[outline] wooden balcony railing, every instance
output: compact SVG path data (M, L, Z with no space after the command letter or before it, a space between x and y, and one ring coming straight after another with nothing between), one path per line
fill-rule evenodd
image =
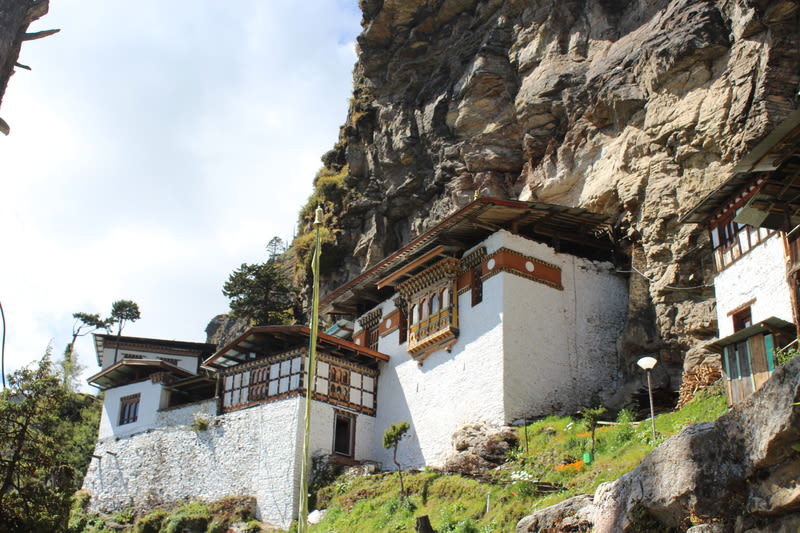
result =
M450 306L414 324L410 325L408 335L408 352L416 358L427 356L431 352L442 347L449 348L457 339L458 331L456 307Z

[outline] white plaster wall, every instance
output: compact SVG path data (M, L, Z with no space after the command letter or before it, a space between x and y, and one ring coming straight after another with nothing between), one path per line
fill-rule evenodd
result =
M162 384L153 384L149 379L139 382L106 390L104 394L104 403L100 421L99 434L100 439L115 437L124 437L156 426L157 412L160 406L163 389ZM120 410L120 398L138 393L141 395L137 422L122 425L118 425Z
M397 331L379 340L379 350L391 357L390 362L382 366L379 384L374 453L386 467L392 468L391 454L382 448L382 434L391 423L408 420L412 430L399 449L398 457L402 467L440 466L450 451L452 434L464 424L479 421L502 424L524 416L573 411L586 404L594 393L612 393L619 373L616 341L626 317L627 285L624 278L614 273L612 264L594 262L555 252L551 247L500 230L482 243L490 255L502 246L562 267L563 291L508 273L497 274L484 281L483 301L472 308L469 290L459 297L459 337L450 354L442 350L433 353L419 366L398 343ZM384 316L395 308L388 300L382 304Z
M770 237L733 263L729 267L717 274L714 282L717 305L718 330L720 339L733 334L733 319L728 313L755 297L755 301L751 306L751 310L753 323L774 316L790 322L794 321L791 308L790 289L786 279L785 255L783 241L780 233Z
M217 400L208 400L158 412L149 428L140 428L141 432L127 437L100 437L94 452L103 459L92 459L83 487L92 493L91 509L107 511L119 510L130 504L145 508L188 499L211 501L230 495L252 495L256 497L258 517L285 528L296 514L296 497L299 480L305 398L297 397L270 403L216 416ZM310 448L315 454L330 454L332 450L334 410L332 405L314 401L312 405L312 425ZM374 417L356 414L356 460L373 460ZM210 418L211 424L207 431L195 431L190 428L197 413Z
M380 339L379 350L391 357L390 362L382 365L378 386L377 415L375 421L374 454L385 468L394 468L390 452L382 447L382 434L393 423L408 421L412 428L399 447L398 460L404 468L419 468L426 465L441 466L452 447L451 442L452 434L464 424L478 421L503 422L502 369L502 281L499 275L484 283L484 301L472 308L470 292L459 296L459 322L460 336L450 353L440 350L429 355L420 367L406 351L406 344L398 345L399 333L395 332ZM384 316L394 307L387 301Z
M614 393L620 376L617 342L626 318L627 286L625 278L615 273L611 263L595 262L565 254L558 254L548 246L508 235L506 246L528 255L556 264L562 269L562 291L510 274L501 274L506 278L505 289L504 339L505 357L505 413L507 423L519 418L574 412L587 405L596 393L601 399Z
M314 401L312 405L312 428L310 440L310 448L312 455L331 454L333 450L333 444L335 413L336 409L347 412L354 416L356 424L355 433L355 451L354 460L375 460L372 450L375 427L375 417L362 414L321 402Z
M304 398L291 398L214 417L209 430L196 432L188 428L195 412L213 412L214 403L198 404L162 413L162 419L175 425L157 428L125 438L101 438L94 451L102 460L92 459L83 487L92 494L91 509L107 511L119 510L130 504L145 508L188 499L213 500L232 495L254 495L257 500L257 514L261 518L286 529L296 512L296 499L302 443L301 434Z

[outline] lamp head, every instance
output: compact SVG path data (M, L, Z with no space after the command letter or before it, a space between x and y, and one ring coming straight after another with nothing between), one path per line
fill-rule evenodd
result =
M315 211L315 219L313 223L316 225L318 225L322 223L323 211L322 206L320 205L319 204Z
M656 365L658 361L654 357L646 356L641 358L637 361L637 365L641 368L645 370L650 370Z

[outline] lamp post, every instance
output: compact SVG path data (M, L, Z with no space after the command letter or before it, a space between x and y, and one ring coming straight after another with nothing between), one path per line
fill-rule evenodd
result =
M654 416L654 410L651 377L651 371L658 361L653 357L647 356L640 358L637 362L638 366L646 371L647 375L648 390L651 416L652 432L653 439L655 440L656 434Z

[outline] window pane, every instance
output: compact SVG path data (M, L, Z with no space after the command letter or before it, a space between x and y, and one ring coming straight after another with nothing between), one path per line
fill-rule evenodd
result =
M361 403L361 392L359 389L351 388L350 391L350 395L349 402L358 405L362 404Z
M328 370L329 366L327 362L319 361L317 367L317 376L325 378L329 377L328 376Z
M363 390L372 392L374 389L374 381L372 377L368 376L364 376L363 379L363 383L362 388Z
M279 386L279 393L283 393L288 391L289 389L289 378L287 377L283 377L280 379Z
M362 397L362 405L369 408L373 408L374 406L374 397L372 393L367 392L363 392Z

